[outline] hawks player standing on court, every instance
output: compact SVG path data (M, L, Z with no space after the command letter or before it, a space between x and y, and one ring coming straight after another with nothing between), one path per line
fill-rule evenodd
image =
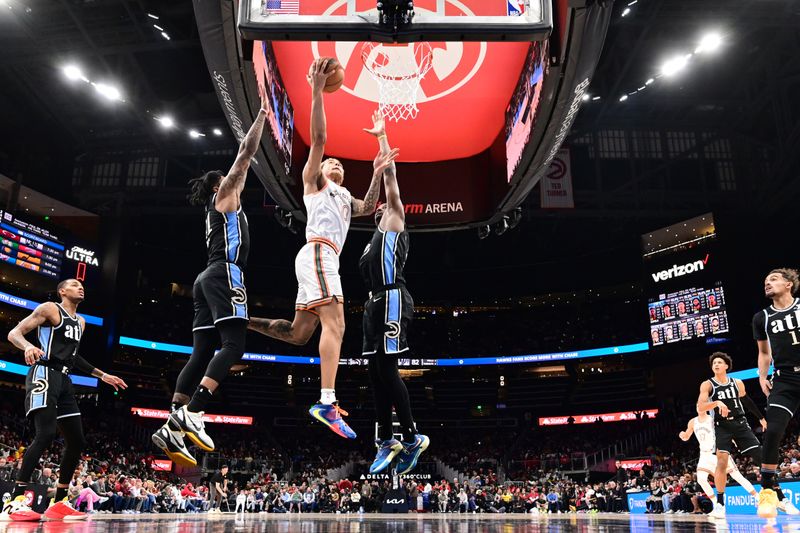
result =
M77 315L77 307L84 299L84 288L78 279L68 279L59 283L57 287L60 303L47 302L40 305L8 333L8 340L24 352L25 362L31 366L26 378L25 413L32 419L35 429L35 437L25 452L11 499L4 507L2 515L16 519L16 513L30 514L30 510L24 508L25 493L33 472L39 465L40 458L51 444L58 430L63 435L65 443L53 502L44 514L50 520L72 520L86 518L87 514L76 511L66 501L69 486L86 442L83 431L81 415L70 376L74 369L98 378L116 389L128 387L121 378L97 369L77 353L85 327L85 319ZM28 341L24 336L37 328L38 346Z
M413 317L413 300L406 286L403 272L409 249L409 236L405 224L405 214L397 181L395 164L391 164L383 173L387 202L375 214L377 227L359 262L360 273L371 293L365 305L363 320L363 355L369 357L369 373L372 384L378 427L377 453L369 471L373 474L384 471L399 454L396 474L406 474L416 466L419 457L429 445L429 438L417 432L413 419L408 391L399 374L398 357L409 349L407 342L408 329ZM384 119L378 110L373 116L374 128L365 131L377 137L382 154L391 153L386 134ZM403 439L402 443L393 437L392 407L397 413Z
M226 175L219 171L212 171L190 181L191 191L188 198L191 205L205 208L205 234L208 260L205 270L198 275L193 285L194 315L192 329L193 337L192 354L177 378L168 421L152 435L152 441L174 461L185 466L194 466L198 463L185 445L184 436L188 438L204 451L213 451L215 447L213 440L205 431L203 417L205 407L229 372L231 367L240 361L244 353L248 316L247 296L244 275L250 247L249 224L241 204L241 196L251 161L256 152L262 135L268 104L266 96L261 94L261 109L240 146L236 159ZM221 340L221 350L214 352Z
M710 500L714 501L714 490L708 481L709 475L714 476L717 464L714 419L708 412L699 412L695 418L689 420L687 428L679 433L679 437L684 441L688 441L693 433L698 442L700 453L696 473L698 482ZM757 496L755 489L749 481L741 474L731 456L728 455L727 473L745 489L750 495Z
M766 414L767 426L764 439L764 462L761 469L762 481L762 490L760 494L758 514L763 517L774 517L779 509L791 514L800 513L784 495L776 480L780 444L788 424L800 406L800 300L794 297L800 285L797 270L782 268L771 271L765 279L764 291L767 298L772 300L772 304L755 315L752 322L754 335L758 348L758 367L760 387L769 400ZM775 366L772 382L767 378L771 362Z
M343 187L344 171L342 164L334 158L322 160L327 137L326 117L323 102L323 90L327 80L336 70L326 73L329 59L320 58L311 65L307 78L312 90L311 125L311 144L308 159L303 171L304 201L307 210L306 243L295 258L295 270L298 282L298 291L293 322L277 319L251 318L249 328L265 335L296 345L306 344L320 322L322 326L319 348L321 367L321 393L319 402L310 408L309 413L340 436L352 439L357 435L341 417L348 414L339 408L335 393L335 383L345 325L343 306L344 299L339 271L339 255L343 247L352 217L370 215L375 211L380 190L380 179L384 171L397 155L397 151L378 155L374 163L374 173L364 200L353 198L348 190Z
M714 377L701 383L697 407L698 412L714 410L715 434L717 457L714 479L717 490L717 501L710 516L717 518L725 518L725 505L724 494L730 457L734 444L740 453L750 456L755 464L761 463L761 448L760 443L747 422L744 409L757 417L764 429L767 423L752 399L747 394L742 380L729 378L727 372L733 368L731 357L724 352L715 352L708 358Z

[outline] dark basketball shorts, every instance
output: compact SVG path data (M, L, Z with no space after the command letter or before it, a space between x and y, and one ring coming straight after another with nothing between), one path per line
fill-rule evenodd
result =
M249 320L247 302L247 296L243 273L239 266L232 263L218 262L210 264L196 279L193 286L194 310L193 331L212 328L220 321L232 319L240 319Z
M737 448L739 453L746 453L761 445L750 427L745 417L731 419L719 419L715 421L715 434L717 451L732 453Z
M406 288L402 287L375 293L365 304L363 320L363 344L362 355L369 355L381 352L388 354L398 354L408 350L407 335L413 316L413 299Z
M781 409L786 411L793 417L800 407L800 373L790 370L778 369L773 376L772 381L772 388L768 398L768 409Z
M73 385L69 375L43 365L35 364L29 370L26 376L26 382L25 411L27 416L38 410L54 406L56 410L57 419L81 415L77 402Z

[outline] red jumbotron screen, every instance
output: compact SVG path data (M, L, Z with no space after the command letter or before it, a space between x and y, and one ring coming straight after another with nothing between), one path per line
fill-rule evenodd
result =
M645 458L641 458L637 459L628 459L620 461L620 467L629 470L640 470L646 466L652 466L652 460Z
M574 424L589 424L597 422L598 418L605 422L618 422L635 420L639 418L638 414L643 412L650 418L655 417L658 413L658 409L648 409L650 410L620 412L600 414L574 415L570 417L574 419ZM545 426L568 425L570 416L551 417L543 417L538 419L539 426Z
M206 414L202 417L205 423L216 423L242 425L253 425L253 417L230 415ZM138 407L131 407L131 414L145 418L153 418L166 420L169 416L169 411L165 410L154 409Z
M155 459L152 463L153 470L158 471L172 471L173 462L171 460Z

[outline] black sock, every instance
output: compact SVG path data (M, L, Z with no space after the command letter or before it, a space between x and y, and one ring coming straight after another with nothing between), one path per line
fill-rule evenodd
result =
M724 496L724 492L718 492L717 495L717 501L719 504L724 506L725 505Z
M18 496L24 495L24 493L27 488L27 483L20 482L16 482L12 495L12 500Z
M196 413L204 410L207 404L212 398L212 392L204 386L200 385L192 397L187 407L189 411Z
M55 492L54 501L58 502L64 499L67 495L68 491L68 487L57 487Z
M780 501L782 501L786 498L785 497L780 487L776 486L773 489L776 493Z
M774 470L769 470L762 468L761 471L761 484L762 488L769 489L773 489L774 484L775 472Z

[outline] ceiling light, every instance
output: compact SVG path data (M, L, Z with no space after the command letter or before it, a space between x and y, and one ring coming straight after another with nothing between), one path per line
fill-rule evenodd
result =
M622 95L619 99L620 102L623 102L627 100L628 99L628 95Z
M159 122L164 129L168 129L173 128L175 124L173 119L169 116L165 116L161 117L156 117L155 120Z
M83 74L77 66L73 65L67 65L62 68L62 70L65 76L70 80L74 81L83 78Z
M721 34L717 32L710 32L702 37L698 46L695 51L695 53L714 53L721 47L723 39Z
M647 86L651 84L655 81L654 78L650 78L645 82L645 86Z
M169 40L171 40L170 39L169 35L165 32L162 31L161 34L164 39Z
M626 7L623 11L621 15L623 17L627 16L631 11L632 10L628 7Z
M688 56L676 56L671 59L667 61L662 65L661 69L661 73L665 76L671 76L676 74L685 68L688 64Z
M189 131L189 135L191 138L195 138L195 139L205 135L201 133L196 130L193 129Z
M160 31L164 31L164 28L156 24L153 24L153 27Z
M592 101L597 101L601 99L601 97L599 96L594 96L593 98L592 96Z
M159 17L153 14L149 13L147 13L147 16L158 21Z
M218 128L214 128L213 130L213 134L217 136L221 136L223 134L222 130Z
M101 83L98 83L93 85L97 92L106 98L110 100L121 100L121 94L118 88L113 86Z
M589 101L590 97L591 96L587 93L583 95L582 98L583 101Z

